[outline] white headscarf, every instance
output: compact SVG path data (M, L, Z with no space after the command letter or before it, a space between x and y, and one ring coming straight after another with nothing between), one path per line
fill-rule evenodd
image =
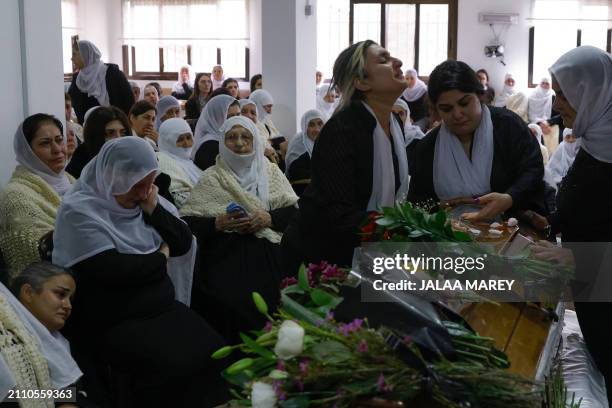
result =
M536 137L540 145L543 145L543 132L541 128L538 124L534 123L532 123L528 125L529 128L535 130L536 132Z
M404 99L398 98L394 104L394 105L399 107L406 111L406 120L404 124L404 131L405 145L407 146L415 139L422 139L425 135L419 126L412 125L410 117L411 113L408 105Z
M194 86L194 79L192 75L192 67L187 64L182 66L181 67L178 72L178 80L173 86L172 92L179 93L177 94L182 94L185 92L183 88L183 83L186 83L189 87L193 88ZM186 82L183 81L182 77L181 72L183 69L187 69L188 73L188 78Z
M129 81L129 83L132 89L137 88L140 90L139 97L139 101L141 98L142 100L142 87L139 86L137 82L133 81ZM138 100L135 100L136 103Z
M174 108L180 108L180 103L175 97L171 96L164 96L160 98L156 106L157 111L156 118L156 130L159 130L161 123L162 125L161 119L166 113L169 109Z
M612 164L612 56L592 46L583 46L572 49L557 60L550 69L569 104L576 109L577 114L573 127L573 133L577 138L581 138L581 147L592 156L601 161Z
M100 59L102 54L97 47L89 41L85 40L80 40L78 44L79 51L84 62L85 67L79 70L76 80L76 84L79 89L90 96L95 97L101 106L110 106L108 93L106 85L106 78L107 66Z
M412 102L417 100L421 98L427 91L427 85L423 81L419 79L417 71L414 69L409 69L405 71L405 75L409 74L414 77L416 81L413 87L405 89L402 95L408 102Z
M332 103L328 102L324 99L327 94L332 90L331 84L324 84L319 87L319 91L316 98L316 107L318 111L324 115L324 122L330 119L333 114L338 104L338 100L336 98Z
M226 78L224 73L219 81L214 78L214 68L219 67L223 68L222 67L221 65L215 65L213 68L213 72L211 72L211 76L212 86L213 90L218 88L222 87L222 85Z
M504 80L504 86L500 94L496 97L494 105L497 107L505 107L507 103L508 98L516 93L514 86L510 86L505 83L509 79L514 79L512 73L506 73Z
M552 99L554 92L552 88L546 89L542 88L540 84L544 82L550 83L550 79L544 76L532 94L528 97L528 110L529 122L538 123L549 119L551 114L552 106Z
M472 155L470 161L460 141L447 127L443 122L436 141L434 153L433 172L434 191L440 200L446 200L461 197L472 197L479 196L491 192L490 180L494 151L493 128L490 112L487 106L482 105L481 121L474 133L472 144Z
M274 105L274 100L271 94L267 91L263 89L256 89L248 98L254 102L255 102L257 109L258 121L263 122L268 115L267 111L264 108L265 105Z
M19 125L14 137L13 147L16 157L16 161L33 173L41 177L47 183L62 197L72 186L63 168L58 174L53 171L36 156L27 141L22 129L23 123ZM63 142L66 143L66 137Z
M297 133L291 140L288 145L285 163L286 168L285 171L287 175L292 163L305 153L308 153L308 156L311 157L315 142L307 135L307 131L310 121L318 118L325 122L326 120L321 112L317 110L309 110L301 117L301 132Z
M258 198L264 204L265 208L269 208L268 197L269 197L268 174L266 164L267 160L264 155L264 147L262 142L258 136L256 127L249 118L242 116L235 116L226 120L221 129L223 136L235 126L240 126L248 130L253 136L253 152L246 155L239 155L230 150L225 144L224 139L220 141L219 146L220 157L230 170L242 188Z
M241 111L242 113L242 109L247 105L251 105L255 106L256 110L256 119L258 122L257 105L254 101L253 101L249 99L240 99L239 102Z
M192 152L192 160L201 145L209 140L222 141L222 134L220 129L227 117L227 113L230 106L236 99L228 95L217 95L211 99L202 110L196 125L194 137L194 144Z
M114 249L123 254L149 254L157 251L163 242L162 238L153 227L145 223L142 210L139 206L129 209L120 206L114 196L126 193L137 183L152 173L159 174L159 168L157 158L153 149L147 141L135 136L127 136L107 141L96 157L86 165L74 187L65 197L58 211L53 235L54 247L52 257L53 263L65 267L69 267L106 250ZM192 250L182 257L170 258L168 265L168 273L174 284L177 300L189 305L195 258L195 251L192 243ZM174 206L162 197L158 196L158 203L178 218L178 212Z
M565 176L573 163L584 139L578 138L575 142L571 143L563 140L553 154L545 168L545 175L544 179L557 190L557 186ZM567 129L571 135L572 129L565 128L564 133L564 137L566 132Z
M189 125L186 121L180 118L172 118L163 122L159 129L159 146L160 152L169 156L180 166L191 181L194 186L201 176L202 172L193 162L190 158L191 157L192 147L186 148L176 146L176 142L181 135L186 133L193 134Z
M47 362L51 384L56 389L62 389L75 383L82 375L81 371L71 355L69 343L62 335L59 331L50 332L8 289L4 284L0 283L0 296L5 299L27 332L31 335ZM0 354L0 402L4 397L6 392L15 385L13 377L4 360ZM12 379L13 384L9 385Z
M391 142L382 128L370 106L363 102L364 106L376 120L376 126L373 133L373 168L372 189L367 208L368 211L378 211L383 207L395 206L396 201L403 201L406 197L409 185L408 164L405 146L405 142L399 124L392 114L390 114L390 124ZM399 168L400 186L397 192L395 190L395 175L392 157L393 150L395 152L398 162Z

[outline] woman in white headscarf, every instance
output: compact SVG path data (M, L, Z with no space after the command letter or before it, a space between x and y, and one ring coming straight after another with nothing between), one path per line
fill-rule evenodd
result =
M509 97L517 93L515 89L514 90L515 84L515 80L512 73L506 73L504 80L504 86L501 92L495 99L494 105L497 107L506 107L507 102Z
M91 41L81 40L72 52L72 61L79 70L73 77L71 85L68 91L72 99L72 104L80 124L84 124L84 115L92 106L115 106L119 108L127 115L135 101L132 89L124 74L116 64L108 64L101 61L101 52Z
M257 109L258 122L257 127L260 134L265 140L269 141L281 137L280 133L274 124L270 115L271 115L274 103L274 100L271 94L267 91L263 89L256 89L248 98L256 103Z
M559 58L549 70L552 77L552 87L556 94L554 109L562 116L564 127L571 128L580 145L574 160L559 186L557 196L557 211L548 220L552 237L560 232L564 247L572 250L576 266L575 277L572 283L572 293L576 312L586 345L598 368L605 378L608 400L612 402L612 356L611 352L612 332L601 328L612 326L612 303L609 303L610 284L602 284L611 270L604 257L609 256L609 244L612 240L612 182L612 92L612 56L596 47L582 46L573 49ZM547 259L558 259L558 248L535 247L536 254Z
M0 195L0 247L11 278L18 274L29 264L40 260L39 245L41 238L54 229L56 214L63 197L75 180L65 172L66 156L66 143L61 122L51 115L35 114L25 119L18 128L14 136L13 146L18 164L7 184Z
M400 97L396 101L393 107L392 111L398 115L402 121L403 125L403 130L405 142L406 146L410 145L414 139L422 139L425 135L419 127L412 124L410 114L410 110L405 100Z
M551 89L550 78L546 77L543 77L528 99L528 111L529 121L532 123L540 123L549 120L551 116L554 91Z
M257 130L251 120L243 116L236 116L227 120L221 129L223 137L215 165L206 170L181 210L181 214L198 239L201 255L201 267L202 285L199 289L201 313L225 338L229 343L239 341L238 333L261 328L265 322L265 318L250 306L251 292L258 291L272 306L278 302L278 286L286 271L282 270L280 260L280 243L283 232L297 210L295 205L298 199L286 178L277 165L271 163L264 157L263 145L256 137Z
M159 195L153 182L159 171L158 162L154 151L146 141L133 135L107 141L93 160L85 167L80 178L65 199L58 213L54 237L53 263L74 270L80 288L74 298L73 316L69 322L72 343L80 349L79 358L87 356L130 376L131 390L134 400L128 405L193 407L198 405L211 406L220 403L217 393L224 389L221 379L213 381L215 368L209 356L223 342L204 320L189 309L193 268L195 261L195 243L188 226L178 218L177 209ZM203 392L201 385L207 378L214 383ZM167 389L175 389L180 394L168 393ZM208 398L208 404L201 403Z
M194 87L194 80L191 65L183 65L178 72L178 80L173 86L171 95L177 99L185 100L189 99L192 94Z
M549 153L547 148L543 144L543 133L541 127L538 125L533 123L528 125L528 127L533 135L537 139L542 154L544 167L546 166L549 160Z
M221 65L216 65L213 67L212 74L212 86L213 90L218 89L216 88L221 88L224 80L226 79L223 68Z
M158 158L161 171L169 175L171 179L171 184L169 190L173 197L175 203L178 208L182 207L189 196L192 189L198 181L203 172L195 165L191 159L191 153L193 145L193 134L189 125L186 121L180 118L172 118L164 122L159 129L160 138Z
M318 92L316 98L316 109L323 114L325 122L331 117L335 110L338 104L336 98L337 96L335 91L329 84L325 84L318 88Z
M565 128L563 132L563 140L553 154L550 159L545 169L545 180L553 187L557 190L559 185L573 163L580 147L581 141L573 136L573 130L569 128Z
M407 101L411 115L412 123L421 128L423 132L427 131L429 124L429 103L427 97L427 86L423 81L419 79L417 71L414 69L409 69L405 71L405 76L408 86L401 95L402 98Z
M210 99L202 111L196 125L194 136L194 144L191 155L193 161L201 170L205 170L214 164L219 151L219 145L222 135L220 129L225 120L233 116L240 115L240 104L236 99L228 95L218 95Z
M157 113L156 114L156 128L158 131L162 123L167 120L173 118L179 117L180 113L180 104L178 100L173 96L163 96L158 102L156 106Z
M299 197L310 182L310 162L315 142L325 122L324 114L317 110L310 110L305 112L301 119L301 131L296 134L291 140L288 145L285 161L285 173Z
M410 145L410 158L416 160L411 165L411 179L408 199L413 203L438 202L451 205L469 203L483 206L479 211L466 213L461 216L470 221L487 221L504 214L521 212L528 209L545 212L542 156L536 140L519 117L506 109L487 106L479 98L482 86L475 72L465 62L448 60L436 67L430 75L429 98L442 120L442 126L431 131L422 139Z

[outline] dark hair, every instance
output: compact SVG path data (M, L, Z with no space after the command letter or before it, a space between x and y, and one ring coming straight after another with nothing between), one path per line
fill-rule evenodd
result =
M224 80L221 87L223 88L227 88L228 85L233 82L234 83L235 83L237 87L238 95L236 98L238 101L240 98L240 91L239 84L237 80L233 78L228 78Z
M105 132L106 125L110 122L116 120L120 121L126 130L127 134L131 133L128 119L124 112L115 106L111 106L107 107L99 107L91 112L86 122L83 130L84 144L85 148L92 157L98 154L105 142L106 135Z
M33 263L24 268L23 271L12 280L10 290L19 299L19 294L23 285L28 284L37 292L41 291L44 284L51 278L62 275L68 275L74 278L74 276L71 270L55 265L47 261Z
M148 111L152 110L156 112L157 114L157 110L156 107L146 100L141 100L137 102L130 108L129 115L138 116Z
M354 80L357 78L362 79L367 77L367 72L365 71L367 51L369 47L378 44L371 40L366 40L354 44L342 51L336 59L334 63L331 83L331 88L336 88L342 93L343 97L341 101L341 106L337 109L341 109L347 106L354 100L364 100L364 93L354 87Z
M488 72L484 69L479 69L476 73L477 75L481 73L485 74L485 75L487 79L487 83L488 83L490 78Z
M214 97L218 95L227 95L231 96L231 94L228 89L227 89L224 87L219 87L213 91L210 98L212 99Z
M36 133L42 125L47 124L52 124L56 126L60 131L60 133L64 134L63 129L63 125L57 118L52 115L42 113L38 113L28 117L23 121L22 126L22 130L26 139L28 144L31 146L32 141L34 138Z
M237 100L237 99L233 101L228 107L229 110L229 107L236 106L238 106L240 109L240 105L239 100Z
M250 91L253 92L256 90L255 86L257 81L261 79L262 79L262 74L257 74L253 76L252 76L250 80Z
M430 101L434 104L436 104L441 94L447 91L454 90L458 90L465 93L473 93L479 95L483 95L484 89L476 73L465 63L461 61L447 60L436 67L430 75L428 83L428 96Z
M208 76L211 81L211 86L208 95L205 95L207 100L208 100L213 96L211 96L213 92L212 81L212 74L210 73L204 72L202 73L198 73L195 78L194 85L194 89L190 98L188 99L195 99L198 103L200 102L196 100L199 98L200 94L198 83L202 76Z
M156 89L158 93L158 97L160 97L161 99L162 93L162 89L161 85L157 82L150 82L144 87L148 86L152 86Z

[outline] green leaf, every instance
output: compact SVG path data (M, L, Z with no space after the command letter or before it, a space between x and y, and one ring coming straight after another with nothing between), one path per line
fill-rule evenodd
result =
M434 216L434 221L436 226L441 230L443 229L446 223L446 212L442 211L438 211Z
M280 407L283 408L308 408L310 405L310 400L308 397L304 396L297 396L299 397L294 397L286 400L280 403Z
M313 346L312 351L314 358L322 363L331 365L341 363L350 360L352 356L351 351L345 346L337 341L329 340L317 344Z
M303 320L310 324L316 326L320 326L325 324L325 320L309 309L284 294L281 294L281 298L282 306L283 310L298 320Z
M462 231L453 231L455 239L461 242L471 242L472 240L471 236L468 234Z
M227 374L230 375L236 374L252 366L254 361L252 358L244 358L234 363L229 367L226 370Z
M325 306L329 305L334 299L336 297L332 295L325 291L318 288L316 288L311 291L310 296L312 301L318 306Z
M300 267L298 274L298 284L299 288L307 292L310 287L308 279L308 275L307 272L306 267L303 263Z
M259 312L264 315L267 315L268 311L268 307L267 304L261 295L257 292L252 292L252 298Z
M387 216L380 218L375 221L376 224L383 227L388 227L392 225L397 223L397 220L394 218Z
M254 352L265 358L275 359L275 354L258 344L252 339L244 333L240 333L240 337L243 342Z
M306 292L301 288L300 288L298 284L296 284L288 286L282 290L283 293L288 294L303 294Z

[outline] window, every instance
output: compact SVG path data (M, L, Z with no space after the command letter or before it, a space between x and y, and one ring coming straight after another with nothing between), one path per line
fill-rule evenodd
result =
M123 0L124 40L124 69L133 79L177 79L177 72L182 65L191 64L196 72L211 72L214 65L223 64L226 77L248 78L248 52L249 42L248 11L247 0Z
M349 11L350 7L349 0L318 0L316 9L317 15L317 69L323 72L325 78L331 78L334 61L342 50L346 48L349 44Z
M61 3L62 27L63 57L63 69L65 80L71 80L73 69L71 58L72 54L71 40L72 36L78 35L77 18L78 4L78 0L62 0Z
M548 68L560 57L566 52L577 46L584 45L591 45L609 51L609 32L608 27L610 14L612 10L607 1L601 0L533 0L532 7L532 17L533 25L530 29L528 83L530 87L535 87L543 76L549 76Z

